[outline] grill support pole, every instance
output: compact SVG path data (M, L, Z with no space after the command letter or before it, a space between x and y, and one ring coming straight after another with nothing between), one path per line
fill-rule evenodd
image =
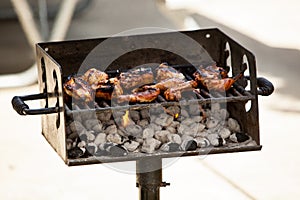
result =
M162 181L162 159L160 158L143 158L137 161L136 162L136 182L137 186L139 189L139 199L142 200L159 200L160 198L160 187L164 187L170 184L163 182Z

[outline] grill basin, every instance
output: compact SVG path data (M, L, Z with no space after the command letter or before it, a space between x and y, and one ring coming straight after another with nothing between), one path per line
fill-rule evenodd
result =
M38 66L40 94L23 97L14 97L13 102L14 108L21 114L42 114L42 134L65 162L68 166L112 162L138 160L142 158L161 158L187 156L206 154L227 153L260 150L261 148L259 137L258 94L267 95L272 94L273 86L266 80L261 78L257 79L256 72L255 58L253 54L226 35L218 29L205 29L207 30L185 31L180 33L192 39L202 46L203 50L199 52L188 51L187 47L179 40L173 53L168 50L168 45L163 50L155 46L162 41L166 44L174 42L177 32L127 36L110 38L116 46L116 51L107 53L102 49L96 59L86 59L96 48L100 44L105 42L107 38L57 42L41 43L37 44L37 60ZM209 150L203 149L182 152L157 152L149 154L141 153L132 153L125 156L109 156L78 158L68 158L66 143L66 125L72 118L90 113L102 113L125 109L141 109L156 106L187 105L195 103L202 105L210 105L216 103L225 105L231 117L237 120L241 127L242 132L247 133L257 144L249 146L245 145L215 147ZM220 66L229 66L233 77L241 72L246 65L250 74L242 77L236 83L226 94L210 93L204 90L200 90L196 97L185 102L168 102L160 98L154 103L145 104L125 105L111 107L107 103L99 104L94 107L74 107L65 104L62 86L65 78L73 73L81 73L92 67L99 66L107 66L103 63L110 63L106 69L99 69L113 74L122 71L126 71L132 68L143 64L168 62L168 64L187 74L193 70L195 66L205 65L214 61ZM23 101L42 98L41 109L34 110L29 108ZM188 52L188 59L184 58L175 52ZM118 57L119 53L128 48L134 49ZM142 45L150 48L135 49L140 45L142 40ZM246 109L246 102L252 105L250 109ZM251 89L245 89L248 84Z

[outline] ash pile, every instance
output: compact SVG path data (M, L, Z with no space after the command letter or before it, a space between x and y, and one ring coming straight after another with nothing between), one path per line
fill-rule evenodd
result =
M236 119L232 118L226 108L226 104L215 103L211 104L202 105L194 103L189 105L163 106L157 104L148 108L121 110L110 110L98 113L88 112L68 118L66 128L66 142L68 158L84 158L92 156L125 156L131 154L156 154L162 152L178 152L197 151L205 149L222 148L238 146L254 146L258 144L247 134L243 132L240 125Z

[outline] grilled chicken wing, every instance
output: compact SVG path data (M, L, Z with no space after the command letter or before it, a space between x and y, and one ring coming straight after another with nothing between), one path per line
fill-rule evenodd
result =
M154 88L149 86L147 86L140 88L139 91L134 92L136 93L125 95L121 95L117 96L117 99L118 103L126 102L130 102L134 103L139 102L141 103L146 102L151 102L156 99L159 94L160 94L160 90L158 88Z
M94 91L87 82L80 77L69 76L67 81L63 84L64 91L70 96L77 100L79 100L83 101L87 103L93 101L94 97Z
M175 69L174 68L167 65L163 63L161 64L160 64L158 68L156 70L156 79L159 83L160 82L167 79L173 78L182 79L180 80L185 80L185 78L183 74L179 72Z
M192 90L198 86L197 82L193 80L189 81L187 81L183 83L176 86L177 87L172 87L168 89L164 92L164 95L167 100L173 101L177 101L181 99L182 97L182 92L184 91L188 91Z
M223 91L227 91L233 84L235 82L242 76L242 73L233 78L215 79L207 79L201 82L208 90L213 90L221 92Z
M220 67L219 67L214 64L215 65L208 66L204 68L200 68L198 71L198 72L202 79L221 79L229 77L227 72L224 68Z
M201 83L203 86L209 90L222 91L227 91L233 84L235 82L242 76L244 71L237 75L237 76L230 78L228 77L227 72L226 70L222 68L215 65L211 66L209 66L205 68L202 68L196 71L193 75L198 83Z
M123 72L120 74L120 78L121 86L125 89L129 89L140 86L153 83L154 79L153 73L151 68L147 67L142 67L136 69L130 70L127 72Z
M92 68L85 72L85 73L82 77L82 79L86 81L94 90L99 89L97 88L101 86L99 85L106 83L109 77L108 76L106 73L101 71L94 68Z

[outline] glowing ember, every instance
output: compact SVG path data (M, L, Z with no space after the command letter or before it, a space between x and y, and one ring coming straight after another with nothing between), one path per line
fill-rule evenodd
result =
M176 119L179 117L179 113L176 113L174 116L175 120Z
M129 110L126 110L126 112L124 116L122 118L122 125L123 127L127 127L130 123L131 121L129 117Z

